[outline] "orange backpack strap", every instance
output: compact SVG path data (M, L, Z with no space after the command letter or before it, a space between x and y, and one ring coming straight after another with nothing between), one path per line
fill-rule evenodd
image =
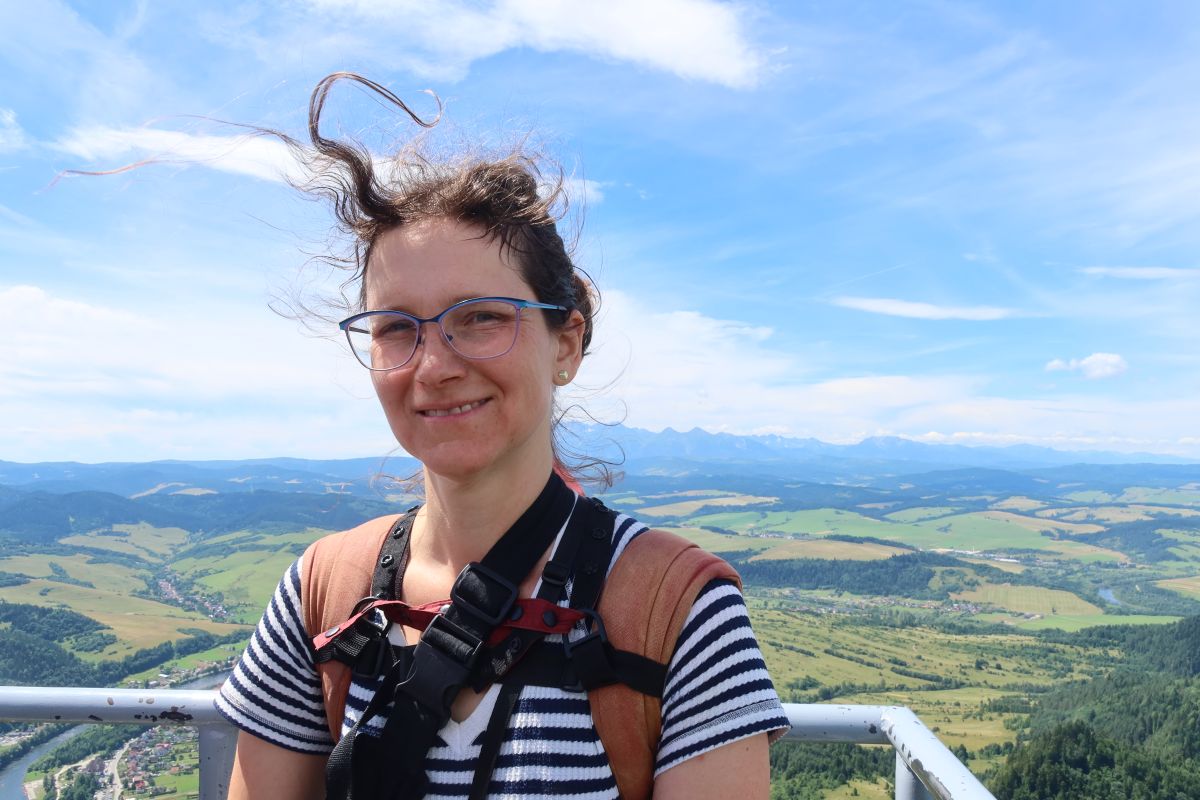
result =
M741 587L740 577L729 564L682 537L664 531L649 530L631 540L613 567L605 584L598 610L611 644L618 649L637 653L665 665L669 663L682 628L697 596L711 580L726 579ZM622 800L644 800L652 795L654 766L661 730L661 700L617 683L588 692L593 720L612 767Z
M668 664L691 607L702 589L712 580L725 579L741 586L740 577L729 564L678 535L651 529L634 538L626 547L605 582L598 610L610 643L617 649L638 653L664 665ZM376 560L384 539L399 515L375 519L349 531L327 536L310 546L303 557L302 602L306 629L311 637L349 618L356 602L369 593ZM610 761L622 800L644 800L651 796L655 758L661 731L661 700L639 692L621 683L590 690L588 697L597 732ZM334 741L338 740L352 673L348 665L332 659L318 665L328 725Z
M302 559L301 595L304 623L310 638L349 618L356 603L370 592L375 563L384 539L400 515L391 515L371 520L353 529L323 537L308 547ZM316 665L320 675L328 726L335 742L340 738L345 701L352 678L352 672L349 666L335 659Z

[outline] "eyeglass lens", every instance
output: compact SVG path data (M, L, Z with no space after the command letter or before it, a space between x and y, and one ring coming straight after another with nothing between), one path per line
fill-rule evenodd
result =
M519 309L515 304L496 300L481 300L464 303L445 311L437 322L447 343L459 354L467 358L482 359L498 357L508 352L515 343L519 321ZM417 318L401 312L380 311L363 315L347 327L347 335L356 356L364 365L375 370L395 369L408 363L420 343L421 325Z

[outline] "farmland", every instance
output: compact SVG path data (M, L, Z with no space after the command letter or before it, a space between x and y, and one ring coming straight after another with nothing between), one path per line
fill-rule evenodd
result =
M679 479L631 477L603 499L609 504L726 556L743 574L751 618L777 688L786 701L909 705L948 745L965 748L976 771L997 767L1029 721L1039 698L1058 687L1103 679L1127 662L1122 648L1073 634L1114 625L1160 626L1200 613L1200 492L1188 482L1165 485L1090 486L1081 481L1015 481L1012 487L969 476L951 488L912 477L875 487L707 477L699 487ZM326 496L232 496L177 480L177 485L128 493L150 509L184 508L193 522L178 525L161 513L154 521L100 521L88 529L77 513L61 535L19 541L0 558L0 602L79 613L97 627L89 636L64 636L55 646L88 666L111 664L171 641L183 648L121 676L134 683L227 661L240 647L217 637L248 633L285 570L326 529L313 522L352 503L330 504ZM882 784L858 779L826 796L881 796ZM362 507L384 514L395 507L373 500Z

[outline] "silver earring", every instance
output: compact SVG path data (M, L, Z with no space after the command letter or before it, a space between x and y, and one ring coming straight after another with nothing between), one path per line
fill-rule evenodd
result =
M569 373L565 370L560 370L557 374L560 383L563 384L567 383L569 380Z

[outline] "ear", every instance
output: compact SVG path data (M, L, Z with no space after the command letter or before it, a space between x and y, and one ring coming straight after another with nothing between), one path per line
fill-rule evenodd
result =
M568 380L573 379L577 373L583 357L583 336L585 328L585 319L577 309L571 311L564 326L552 332L556 345L556 355L553 366L552 375L556 376L561 371L565 371L569 376Z

